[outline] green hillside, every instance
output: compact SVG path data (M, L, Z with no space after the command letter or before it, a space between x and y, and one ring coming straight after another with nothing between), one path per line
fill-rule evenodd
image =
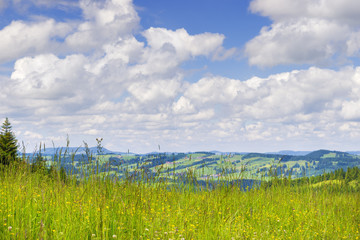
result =
M360 167L360 156L338 151L318 150L303 156L296 156L277 154L270 154L256 153L240 154L236 153L230 154L226 154L207 152L181 153L156 153L144 155L123 153L117 154L104 154L100 155L94 154L68 154L61 157L61 164L58 160L59 156L55 154L44 156L46 166L56 165L60 165L70 174L74 174L80 176L86 174L90 171L95 172L102 175L109 174L115 175L121 178L130 175L144 173L148 176L157 176L169 178L178 178L190 170L199 180L216 179L226 179L230 177L232 179L266 179L271 172L276 175L297 178L304 176L316 176L325 173L332 172L338 169L345 169L353 167Z

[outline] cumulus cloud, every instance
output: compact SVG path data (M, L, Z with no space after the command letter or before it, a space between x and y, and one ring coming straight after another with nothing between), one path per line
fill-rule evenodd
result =
M345 0L340 2L336 0L319 1L313 0L253 0L250 4L250 10L255 13L258 13L264 16L270 17L272 20L277 21L289 20L290 19L307 17L308 18L318 18L331 20L336 19L344 23L358 24L360 10L360 3L355 0Z
M138 110L147 111L157 109L156 105L162 109L171 107L172 101L182 89L182 74L179 65L186 60L199 55L207 56L221 46L223 38L216 34L207 34L210 43L201 49L194 50L187 42L189 41L193 43L203 39L203 35L189 35L183 30L178 31L185 35L183 39L164 42L165 48L152 43L154 39L153 33L159 31L165 35L178 34L174 31L154 28L144 34L151 44L145 47L144 44L127 35L114 41L110 41L102 47L103 55L99 57L89 58L82 54L74 54L61 58L53 54L45 54L22 58L16 61L11 78L7 83L10 92L14 89L22 89L13 96L23 100L18 102L19 105L23 104L36 109L35 113L44 114L52 109L56 109L58 114L79 111L93 104L107 101L113 106L111 102L127 93L129 94L121 106L131 111Z
M73 113L82 108L88 106L93 102L92 97L86 94L92 91L91 75L84 70L84 66L88 61L83 55L70 55L63 59L61 59L51 53L47 55L41 55L31 58L23 58L16 61L13 72L10 79L6 82L8 94L14 98L14 103L10 103L11 105L15 104L19 106L26 107L33 115L42 116ZM17 91L14 89L21 89L21 91Z
M2 53L0 57L0 64L9 61L25 56L38 54L46 52L57 52L57 50L61 44L55 39L65 37L71 30L71 26L64 23L57 23L52 19L48 19L43 21L29 23L21 21L13 21L11 24L0 30L0 50Z
M205 139L217 142L218 140L234 142L278 141L282 142L289 139L302 139L310 141L315 137L322 139L330 139L343 136L349 136L350 128L356 132L354 123L359 119L358 108L360 100L360 68L347 67L338 71L313 67L306 70L296 70L273 75L266 78L254 77L244 81L217 76L205 77L194 83L183 85L181 78L154 80L151 74L143 80L136 79L115 81L115 76L109 76L110 88L96 84L104 70L92 72L88 66L109 59L106 55L92 63L82 55L71 55L62 59L52 55L41 55L34 58L26 58L19 60L15 65L15 70L10 79L11 83L8 96L13 92L13 99L7 99L9 106L15 107L11 101L16 98L18 106L26 107L29 119L42 119L33 132L39 131L43 135L39 126L61 126L61 130L53 130L55 137L56 132L95 136L100 135L106 138L122 139L131 142L142 136L151 136L148 141L142 140L144 145L150 141L164 141L176 138L177 143L192 147L182 140L194 141ZM117 99L123 95L117 95L110 89L117 84L126 93L122 101ZM18 93L13 89L24 89ZM163 138L157 138L161 132ZM37 136L28 134L25 137Z
M119 0L93 1L83 0L79 2L86 21L81 23L77 28L77 30L66 38L66 44L70 46L71 48L83 51L88 51L100 47L105 43L111 42L118 39L120 37L126 36L133 33L138 28L139 18L131 0Z
M355 0L348 0L340 2L335 0L323 1L305 0L307 1L293 0L253 0L250 4L250 10L254 13L258 13L273 20L272 26L262 28L258 36L249 41L246 45L245 52L249 59L250 65L255 65L263 67L270 67L282 64L304 64L327 65L334 62L343 63L345 58L356 55L359 50L358 37L360 9L360 3Z
M197 82L191 85L184 94L187 98L190 98L201 106L204 104L219 103L225 103L232 102L238 95L241 88L243 84L241 81L235 80L219 77L211 77L209 78L205 78L201 79Z
M221 47L225 37L221 34L206 33L190 36L185 29L179 29L175 31L168 30L163 28L150 28L143 33L147 40L148 44L151 48L156 50L162 48L168 44L171 45L178 54L181 59L187 59L190 57L195 57L200 55L204 55L208 56L213 53Z
M176 114L186 114L193 113L195 112L195 108L193 104L191 103L189 99L183 96L181 96L179 100L173 103L172 108L173 112Z
M179 79L168 79L164 80L142 81L129 85L128 90L145 108L145 112L149 107L150 103L151 109L155 109L160 106L162 102L168 103L168 101L174 99L179 91L181 84Z
M45 98L52 98L50 97L58 98L58 95L54 95L53 96L54 92L47 92L56 89L52 89L53 86L60 86L55 83L64 83L63 79L70 79L78 77L74 69L78 69L78 66L83 66L85 59L82 55L71 55L64 59L60 59L56 56L52 54L47 55L39 55L33 58L23 58L19 60L15 63L13 75L12 73L11 78L14 80L18 80L21 85L18 87L25 90L18 94L27 94L26 90L31 89L41 90L42 92L35 93L36 95L41 96ZM60 92L61 95L65 92Z
M28 137L32 139L36 139L40 141L44 139L44 138L45 137L40 134L30 131L26 131L24 134L24 136Z
M0 76L0 112L16 119L14 128L19 129L20 138L31 139L37 142L42 138L54 140L68 133L73 141L81 142L87 134L91 139L100 136L125 151L131 146L138 146L133 151L141 152L153 149L152 144L168 145L174 151L194 149L198 146L208 146L208 150L225 147L225 143L233 149L254 150L249 147L250 142L256 145L265 142L271 148L279 141L285 149L287 140L295 141L304 147L313 147L314 138L327 139L335 144L347 137L360 137L360 130L355 130L358 126L360 97L360 67L347 67L336 71L317 67L275 74L263 78L255 77L245 80L209 75L193 82L185 81L186 73L181 67L184 62L200 57L212 60L221 60L233 55L236 50L223 48L224 35L215 33L190 34L184 29L171 30L163 28L148 28L141 33L143 38L138 38L139 18L130 0L87 1L83 0L79 5L83 11L84 19L62 23L49 18L31 22L15 21L0 31L1 38L2 62L14 61L14 70L10 76ZM325 62L341 52L356 57L360 48L358 31L354 31L355 24L343 18L342 23L329 17L312 18L310 13L300 13L302 17L288 18L280 13L271 13L275 22L247 44L246 48L251 64L265 66L292 63L316 63ZM265 12L265 1L253 1L252 10L267 16ZM298 12L297 2L283 1L283 5ZM39 29L43 30L42 35L36 35ZM11 42L17 36L18 42ZM300 43L303 51L298 51Z
M249 64L269 67L281 64L324 64L330 61L333 56L339 53L346 53L346 43L351 33L348 27L337 23L319 19L303 19L293 20L275 23L269 28L263 28L258 36L247 43L246 48L246 52L249 57ZM357 47L352 44L354 50Z
M190 85L179 100L174 104L173 109L181 113L191 113L196 109L214 109L212 118L215 124L211 125L212 133L224 137L235 139L239 135L250 141L267 140L278 140L302 138L307 140L307 136L316 136L320 138L331 138L342 135L344 127L341 126L348 121L355 121L360 117L358 113L360 100L359 96L359 68L348 67L337 71L313 67L306 70L296 70L273 75L266 78L259 78L255 77L244 81L215 76L202 79ZM188 112L187 108L193 110Z
M357 101L347 101L343 103L342 107L341 114L345 119L350 120L359 120L360 118L360 102L359 100Z
M2 54L0 57L0 63L12 61L22 57L30 56L34 56L38 54L51 53L63 55L71 53L88 53L99 51L101 52L104 45L116 41L120 38L129 38L138 28L139 18L134 8L131 0L119 0L91 1L83 0L76 4L83 11L84 21L70 20L63 22L57 22L53 19L40 16L34 17L32 22L27 22L16 20L9 25L0 30L0 50ZM53 6L55 2L44 0L42 1L34 1L39 6L45 5L49 7ZM65 1L57 2L56 0L56 6L62 5L73 6L75 2ZM15 3L20 5L22 0Z
M199 56L211 57L215 55L218 50L223 48L222 47L224 36L220 34L207 33L194 35L189 35L185 29L179 29L175 31L162 28L150 28L141 34L146 38L147 45L139 59L137 64L131 68L130 73L133 77L142 77L148 75L158 75L170 77L177 72L179 65L186 61Z

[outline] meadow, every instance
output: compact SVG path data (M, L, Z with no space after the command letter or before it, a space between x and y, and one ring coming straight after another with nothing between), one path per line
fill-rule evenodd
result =
M130 179L120 179L110 175L89 174L81 179L69 175L65 178L58 170L50 171L44 169L35 171L26 163L2 167L0 177L0 239L360 239L360 196L358 188L353 188L341 181L334 184L315 185L305 181L301 184L291 184L291 180L274 177L270 184L263 184L245 191L234 185L224 185L211 189L200 190L192 184L170 185L166 179L160 178L156 181L138 181ZM189 178L195 177L189 172Z

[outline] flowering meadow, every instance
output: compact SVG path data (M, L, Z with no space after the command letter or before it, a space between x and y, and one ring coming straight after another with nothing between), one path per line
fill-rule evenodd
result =
M359 191L347 187L326 185L315 188L309 184L291 186L284 181L280 181L270 187L256 187L244 191L233 185L222 186L211 190L200 190L187 186L170 187L164 180L151 184L141 181L118 180L110 177L99 177L95 175L80 180L69 176L65 181L56 170L51 174L45 174L40 171L33 172L24 164L1 169L0 178L0 239L360 239L360 196Z

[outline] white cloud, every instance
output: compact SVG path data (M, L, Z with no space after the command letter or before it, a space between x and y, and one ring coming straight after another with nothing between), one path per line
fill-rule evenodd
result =
M143 34L147 40L148 44L152 49L156 50L161 49L168 44L173 47L176 52L178 57L182 60L188 59L190 57L194 57L202 55L208 56L213 53L221 47L225 36L220 34L206 33L195 35L189 35L185 29L179 29L175 31L168 30L163 28L150 28L143 33Z
M144 50L144 43L137 41L134 36L122 39L113 43L110 43L103 46L103 50L106 55L102 58L101 58L93 65L89 67L88 71L92 72L95 74L101 74L102 71L109 71L108 66L110 62L110 65L116 65L118 68L120 64L121 65L125 66L129 64L133 64L139 62ZM111 69L111 71L116 71L116 69ZM115 64L113 63L118 62Z
M345 23L355 24L359 25L360 15L360 2L356 0L342 0L344 1L332 0L321 1L315 0L253 0L250 4L250 9L253 13L257 13L269 17L275 21L285 21L290 19L307 17L308 18L318 18L330 20L338 20Z
M232 102L238 95L241 90L243 84L241 81L235 80L219 77L212 77L206 78L201 79L197 82L191 85L183 95L195 102L200 104L224 103Z
M193 104L191 103L189 99L183 96L182 95L178 101L173 103L172 108L173 112L176 114L188 114L193 113L195 112L195 108Z
M84 134L93 135L100 135L100 132L96 129L92 129L84 131Z
M95 1L82 0L80 3L86 21L80 24L75 32L66 38L66 42L71 48L86 52L101 47L105 43L116 41L121 37L123 37L133 33L138 28L139 18L135 10L131 0L117 0Z
M49 55L39 55L33 58L23 58L15 62L15 69L9 80L5 83L7 86L7 95L14 97L12 105L22 106L33 112L34 116L42 116L73 113L94 103L93 96L88 95L93 86L91 75L84 70L84 66L88 61L83 55L70 55L63 59L59 58L51 54ZM18 92L16 89L22 89Z
M58 23L51 19L38 22L28 23L21 21L13 21L11 24L0 30L0 50L2 54L0 56L0 63L11 61L20 57L48 52L57 52L57 50L61 44L55 39L65 37L71 30L71 26L64 23Z
M264 67L270 67L282 64L312 64L320 66L329 65L334 63L343 64L348 57L356 55L360 47L358 33L360 26L360 2L356 0L337 1L333 0L324 1L310 0L253 0L250 5L250 10L255 13L258 13L273 20L273 24L269 27L265 27L260 31L259 35L248 42L245 48L245 52L249 60L249 64Z
M44 136L40 134L30 131L26 131L24 134L24 136L25 136L32 139L36 139L40 140L40 141L44 139Z
M211 134L236 141L246 140L253 141L271 141L275 139L282 141L300 139L311 141L315 138L336 140L337 133L343 137L340 127L348 121L353 121L359 118L360 88L359 68L345 68L338 71L313 67L306 70L296 70L270 76L266 78L254 78L244 81L215 76L208 78L204 78L189 86L180 99L173 105L173 109L184 110L185 114L187 108L194 109L213 109L212 121L208 121L206 127L212 130Z
M141 77L144 75L158 75L165 76L174 75L174 72L178 72L179 65L185 61L189 60L198 56L204 56L211 57L216 55L218 51L225 51L222 47L224 36L220 34L215 34L207 33L194 35L190 35L183 29L179 29L175 31L169 30L162 28L150 28L142 33L148 44L143 53L137 65L133 66L130 71L131 77Z
M57 22L53 19L46 18L41 16L33 17L33 22L27 22L16 20L9 25L0 30L0 50L2 53L0 57L0 63L12 61L22 57L33 56L40 54L53 53L63 55L71 53L84 53L100 51L105 44L112 43L122 38L129 38L138 28L139 18L134 8L131 0L121 0L91 1L83 0L74 5L74 2L66 1L56 2L56 6L63 5L69 7L80 6L85 17L85 21L69 20L65 22ZM53 7L54 1L43 0L41 1L34 1L34 4L41 6ZM22 0L13 3L21 6Z
M152 108L156 108L156 106L164 101L167 102L175 98L177 93L180 89L181 84L179 79L166 79L164 80L160 80L142 81L134 83L129 86L128 91L139 101L144 104L151 104Z
M263 28L260 35L249 41L246 45L246 53L249 58L250 65L255 65L269 67L281 64L324 64L330 61L333 56L340 53L346 55L346 43L350 36L351 32L347 26L334 22L318 19L308 19L304 18L299 20L282 22L272 24L271 28Z
M214 109L210 109L212 108L208 109L200 110L200 111L193 114L185 115L179 118L183 121L181 122L196 122L201 123L199 122L210 120L215 116L215 112Z
M323 69L311 68L304 71L295 71L285 74L280 74L271 76L265 81L261 87L269 90L262 95L258 95L258 99L250 105L245 106L246 113L258 119L265 118L291 117L292 115L301 113L306 114L314 114L323 112L336 106L336 99L344 99L347 95L352 86L351 77L352 71L346 70L339 72Z
M331 139L345 134L350 125L346 121L353 121L360 116L356 114L360 100L359 94L360 88L359 68L345 68L338 71L316 68L311 68L306 70L287 72L270 76L266 78L253 78L243 81L215 76L201 79L179 92L180 81L168 82L164 80L156 81L149 79L145 82L137 81L129 87L130 95L121 102L117 102L110 96L104 99L96 100L95 93L105 91L99 88L96 92L90 87L83 92L76 92L80 96L89 95L90 104L82 108L75 116L66 116L77 111L72 110L66 111L66 106L60 111L56 104L47 99L40 101L47 101L40 105L40 109L49 104L42 115L36 111L31 117L42 116L41 125L62 125L62 133L100 135L105 138L114 138L109 134L116 129L128 129L114 133L117 138L135 140L140 136L151 136L148 141L160 141L155 139L159 131L167 131L166 139L171 139L175 135L179 138L179 142L190 137L192 142L203 139L240 142L245 141L270 141L274 139L281 142L286 140L293 139L312 141L314 137L322 139ZM67 60L51 56L42 56L50 64L49 68L56 66L60 71L53 77L60 76L66 82L61 70ZM21 71L17 70L13 78L18 82L25 79L21 78ZM62 117L55 115L50 117L49 113L54 110L64 113ZM50 78L47 82L41 82L40 87L45 88L54 80ZM48 79L43 71L38 70L34 75L44 76L44 79ZM67 94L78 91L74 87ZM34 100L30 99L27 104L34 104ZM178 94L182 95L178 100L174 97ZM26 84L32 83L31 77Z
M50 99L58 99L60 98L74 95L75 88L79 87L73 83L80 84L79 79L83 78L84 71L83 67L87 60L82 55L70 55L64 59L60 59L54 55L50 54L51 55L39 55L33 58L22 58L15 63L14 71L11 76L11 80L15 81L16 87L23 90L17 93L19 96L31 98Z
M22 58L15 62L14 71L6 84L9 93L15 89L23 89L13 94L18 99L14 104L18 106L22 105L33 110L34 116L42 116L58 114L69 115L75 112L90 112L85 109L90 109L101 112L105 109L121 110L131 112L161 112L171 108L174 100L183 88L183 77L179 65L187 59L200 55L209 55L221 46L223 37L217 35L205 34L210 38L209 42L215 44L209 44L200 51L191 47L186 41L196 43L203 40L204 35L191 36L182 30L178 31L168 31L160 29L161 33L170 35L179 33L184 34L184 39L177 40L175 47L170 40L163 45L172 46L168 49L150 45L146 46L127 34L123 37L103 45L102 49L103 55L94 54L92 58L81 54L74 54L61 58L53 54L46 54ZM120 98L128 93L123 102L117 103L116 99ZM151 33L147 33L147 37L153 41L154 39ZM151 31L156 32L157 28Z
M356 120L360 119L360 100L356 101L352 101L344 102L342 108L341 114L345 119L350 120Z

